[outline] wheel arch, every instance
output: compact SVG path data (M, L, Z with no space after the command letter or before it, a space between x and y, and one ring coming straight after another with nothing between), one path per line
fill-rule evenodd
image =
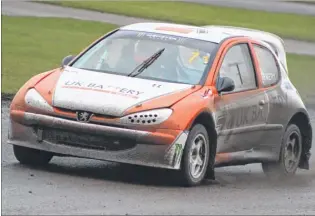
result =
M312 128L309 116L305 110L298 110L290 119L287 125L288 127L290 124L294 124L298 126L300 130L302 137L302 153L301 158L299 164L299 168L304 169L309 169L310 150L312 146L312 140L313 136L312 132Z
M210 142L209 144L210 152L209 165L208 172L211 175L214 175L214 173L210 173L209 172L212 172L214 167L215 159L217 148L217 133L215 129L215 122L212 113L209 111L203 111L197 115L190 125L189 128L190 130L194 125L198 124L202 124L206 129L208 133L208 137ZM215 177L213 176L212 176L213 178Z

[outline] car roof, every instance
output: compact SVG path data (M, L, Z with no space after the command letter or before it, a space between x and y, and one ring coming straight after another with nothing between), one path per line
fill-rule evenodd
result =
M185 37L194 39L198 39L216 43L219 43L226 38L231 36L230 34L222 32L222 30L218 29L209 30L206 28L197 26L189 25L178 24L166 23L155 23L149 22L147 23L137 23L121 27L120 29L126 30L141 31L153 33L167 34L169 35Z

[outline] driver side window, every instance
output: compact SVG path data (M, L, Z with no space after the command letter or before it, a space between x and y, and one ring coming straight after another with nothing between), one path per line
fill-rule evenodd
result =
M224 58L219 72L219 77L228 77L233 80L235 84L235 89L231 92L236 92L254 89L258 87L257 86L255 72L248 45L246 44L239 44L235 45L229 49Z

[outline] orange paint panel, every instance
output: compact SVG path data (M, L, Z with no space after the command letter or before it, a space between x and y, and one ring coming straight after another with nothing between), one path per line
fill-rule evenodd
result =
M151 137L152 142L156 143L165 144L172 144L180 133L182 131L176 130L164 129L157 129L156 131L151 133L152 139Z
M213 101L213 94L211 88L207 87L203 87L203 88L186 97L185 99L175 104L172 108L174 112L167 121L158 126L161 128L171 128L175 129L184 130L189 129L194 120L200 113L205 112L214 112Z
M192 28L188 28L174 27L162 26L164 27L157 27L156 30L165 31L174 32L178 33L187 34L193 32L193 29Z
M50 105L52 105L52 96L53 96L56 84L62 72L62 70L61 69L57 69L54 73L50 74L50 76L45 79L44 79L35 86L35 88L47 102Z
M136 106L127 111L126 114L129 114L151 109L163 107L169 107L173 109L172 115L164 122L158 125L149 126L149 128L154 129L163 129L184 130L189 128L197 116L204 111L209 112L214 112L214 106L213 100L215 93L215 88L211 87L206 87L196 86L196 87L177 93L160 97L150 101L143 103L142 106L136 107ZM136 126L140 129L141 129L141 126Z
M216 154L215 161L215 163L222 163L227 162L231 160L231 156L230 153L218 153L220 154Z
M26 112L19 110L11 110L10 114L10 118L14 121L19 123L22 124L24 119L24 113Z
M48 76L56 70L52 70L50 71L44 72L34 76L25 83L19 90L16 94L12 101L10 106L10 110L25 110L30 109L26 106L24 98L26 94L29 89L34 87L35 85Z
M76 113L71 111L72 112L68 112L55 107L54 108L54 112L59 116L65 116L71 118L76 118Z
M126 115L137 112L154 109L164 107L169 107L183 98L188 95L196 91L202 87L200 86L196 86L193 88L189 88L189 89L174 93L165 95L145 102L141 103L141 105L136 105L132 107L125 112L125 116Z

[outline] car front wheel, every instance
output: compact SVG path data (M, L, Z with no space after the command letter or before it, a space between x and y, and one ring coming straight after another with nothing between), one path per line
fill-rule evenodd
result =
M280 152L280 156L278 161L273 163L262 163L262 167L265 174L269 177L273 179L278 179L295 175L297 169L300 161L302 149L302 138L301 133L299 129L295 124L292 124L287 127L282 140Z
M209 144L209 140L207 131L204 126L200 124L195 124L192 128L188 136L183 154L179 180L183 186L194 186L200 184L203 180L205 176L208 167L210 151Z
M53 154L51 153L35 149L14 145L13 144L13 148L14 154L16 158L21 164L32 165L42 166L48 164L52 158L53 156Z

